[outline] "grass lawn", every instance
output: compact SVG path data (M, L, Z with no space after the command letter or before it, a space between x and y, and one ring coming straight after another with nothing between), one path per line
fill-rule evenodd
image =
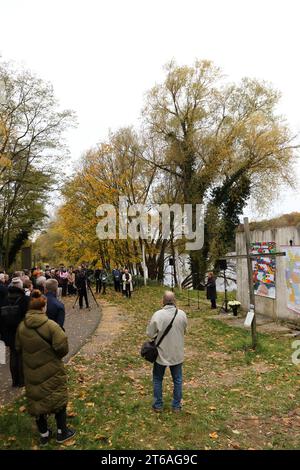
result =
M146 324L154 311L159 309L163 287L145 287L135 292L131 300L109 293L105 298L126 313L121 335L97 354L96 358L90 359L79 353L68 367L70 387L69 422L77 431L75 438L63 447L69 449L285 449L295 449L300 447L300 407L299 403L300 369L292 363L292 340L276 335L259 335L259 345L255 353L250 349L251 341L250 333L240 328L233 328L211 317L212 314L202 292L199 311L196 301L187 306L186 293L178 294L179 306L186 311L189 321L188 332L186 336L186 360L184 366L184 392L183 413L177 414L171 413L172 381L168 370L164 382L164 392L165 408L162 414L156 414L151 411L152 397L151 364L146 363L139 355L141 345L145 339ZM27 402L22 398L0 410L0 448L5 449L38 449L38 438L34 421L24 410ZM54 449L59 447L54 440L45 448ZM55 430L53 416L49 421Z

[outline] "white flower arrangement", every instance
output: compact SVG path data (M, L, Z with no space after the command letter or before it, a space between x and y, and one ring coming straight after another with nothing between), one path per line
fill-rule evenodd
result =
M230 301L228 302L228 306L231 307L236 306L238 307L242 304L240 302L235 300L236 301Z

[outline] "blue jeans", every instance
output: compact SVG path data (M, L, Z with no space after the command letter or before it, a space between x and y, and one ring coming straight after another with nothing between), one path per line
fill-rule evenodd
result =
M162 384L165 372L167 366L161 365L155 362L153 368L153 385L154 399L153 408L157 409L161 409L163 407L162 390ZM182 389L182 364L177 364L179 365L170 366L170 369L174 385L173 394L172 409L181 409Z

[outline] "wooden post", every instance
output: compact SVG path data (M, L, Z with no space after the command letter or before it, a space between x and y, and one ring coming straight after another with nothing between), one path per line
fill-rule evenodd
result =
M251 254L251 249L250 232L248 219L246 216L244 219L244 228L246 244L247 264L248 270L248 274L249 292L250 302L253 306L254 314L253 320L251 325L252 341L252 346L254 350L257 345L257 333L256 328L255 305L255 298L253 282L253 275L252 260L250 256Z
M146 287L147 283L148 273L146 262L145 252L145 248L144 241L142 241L142 261L144 276L144 284Z
M177 285L180 291L181 289L182 291L182 280L181 276L179 258L179 254L178 247L175 246L174 249L174 272L176 272L176 276L175 279L177 279Z

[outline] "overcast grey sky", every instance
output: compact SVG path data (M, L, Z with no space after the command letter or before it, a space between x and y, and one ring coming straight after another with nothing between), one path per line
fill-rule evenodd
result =
M68 141L74 161L87 149L106 137L108 130L133 124L137 126L145 92L163 78L162 66L173 57L180 64L192 64L195 58L213 60L231 80L236 81L245 75L270 81L283 95L280 108L295 132L300 134L300 77L299 58L300 30L299 26L300 10L300 0L102 0L0 0L0 54L4 60L13 60L36 72L40 77L53 83L56 94L62 106L74 109L78 114L79 127L69 132ZM300 209L299 193L288 191L283 194L280 202L274 203L269 215L275 215ZM300 180L300 163L296 174Z

